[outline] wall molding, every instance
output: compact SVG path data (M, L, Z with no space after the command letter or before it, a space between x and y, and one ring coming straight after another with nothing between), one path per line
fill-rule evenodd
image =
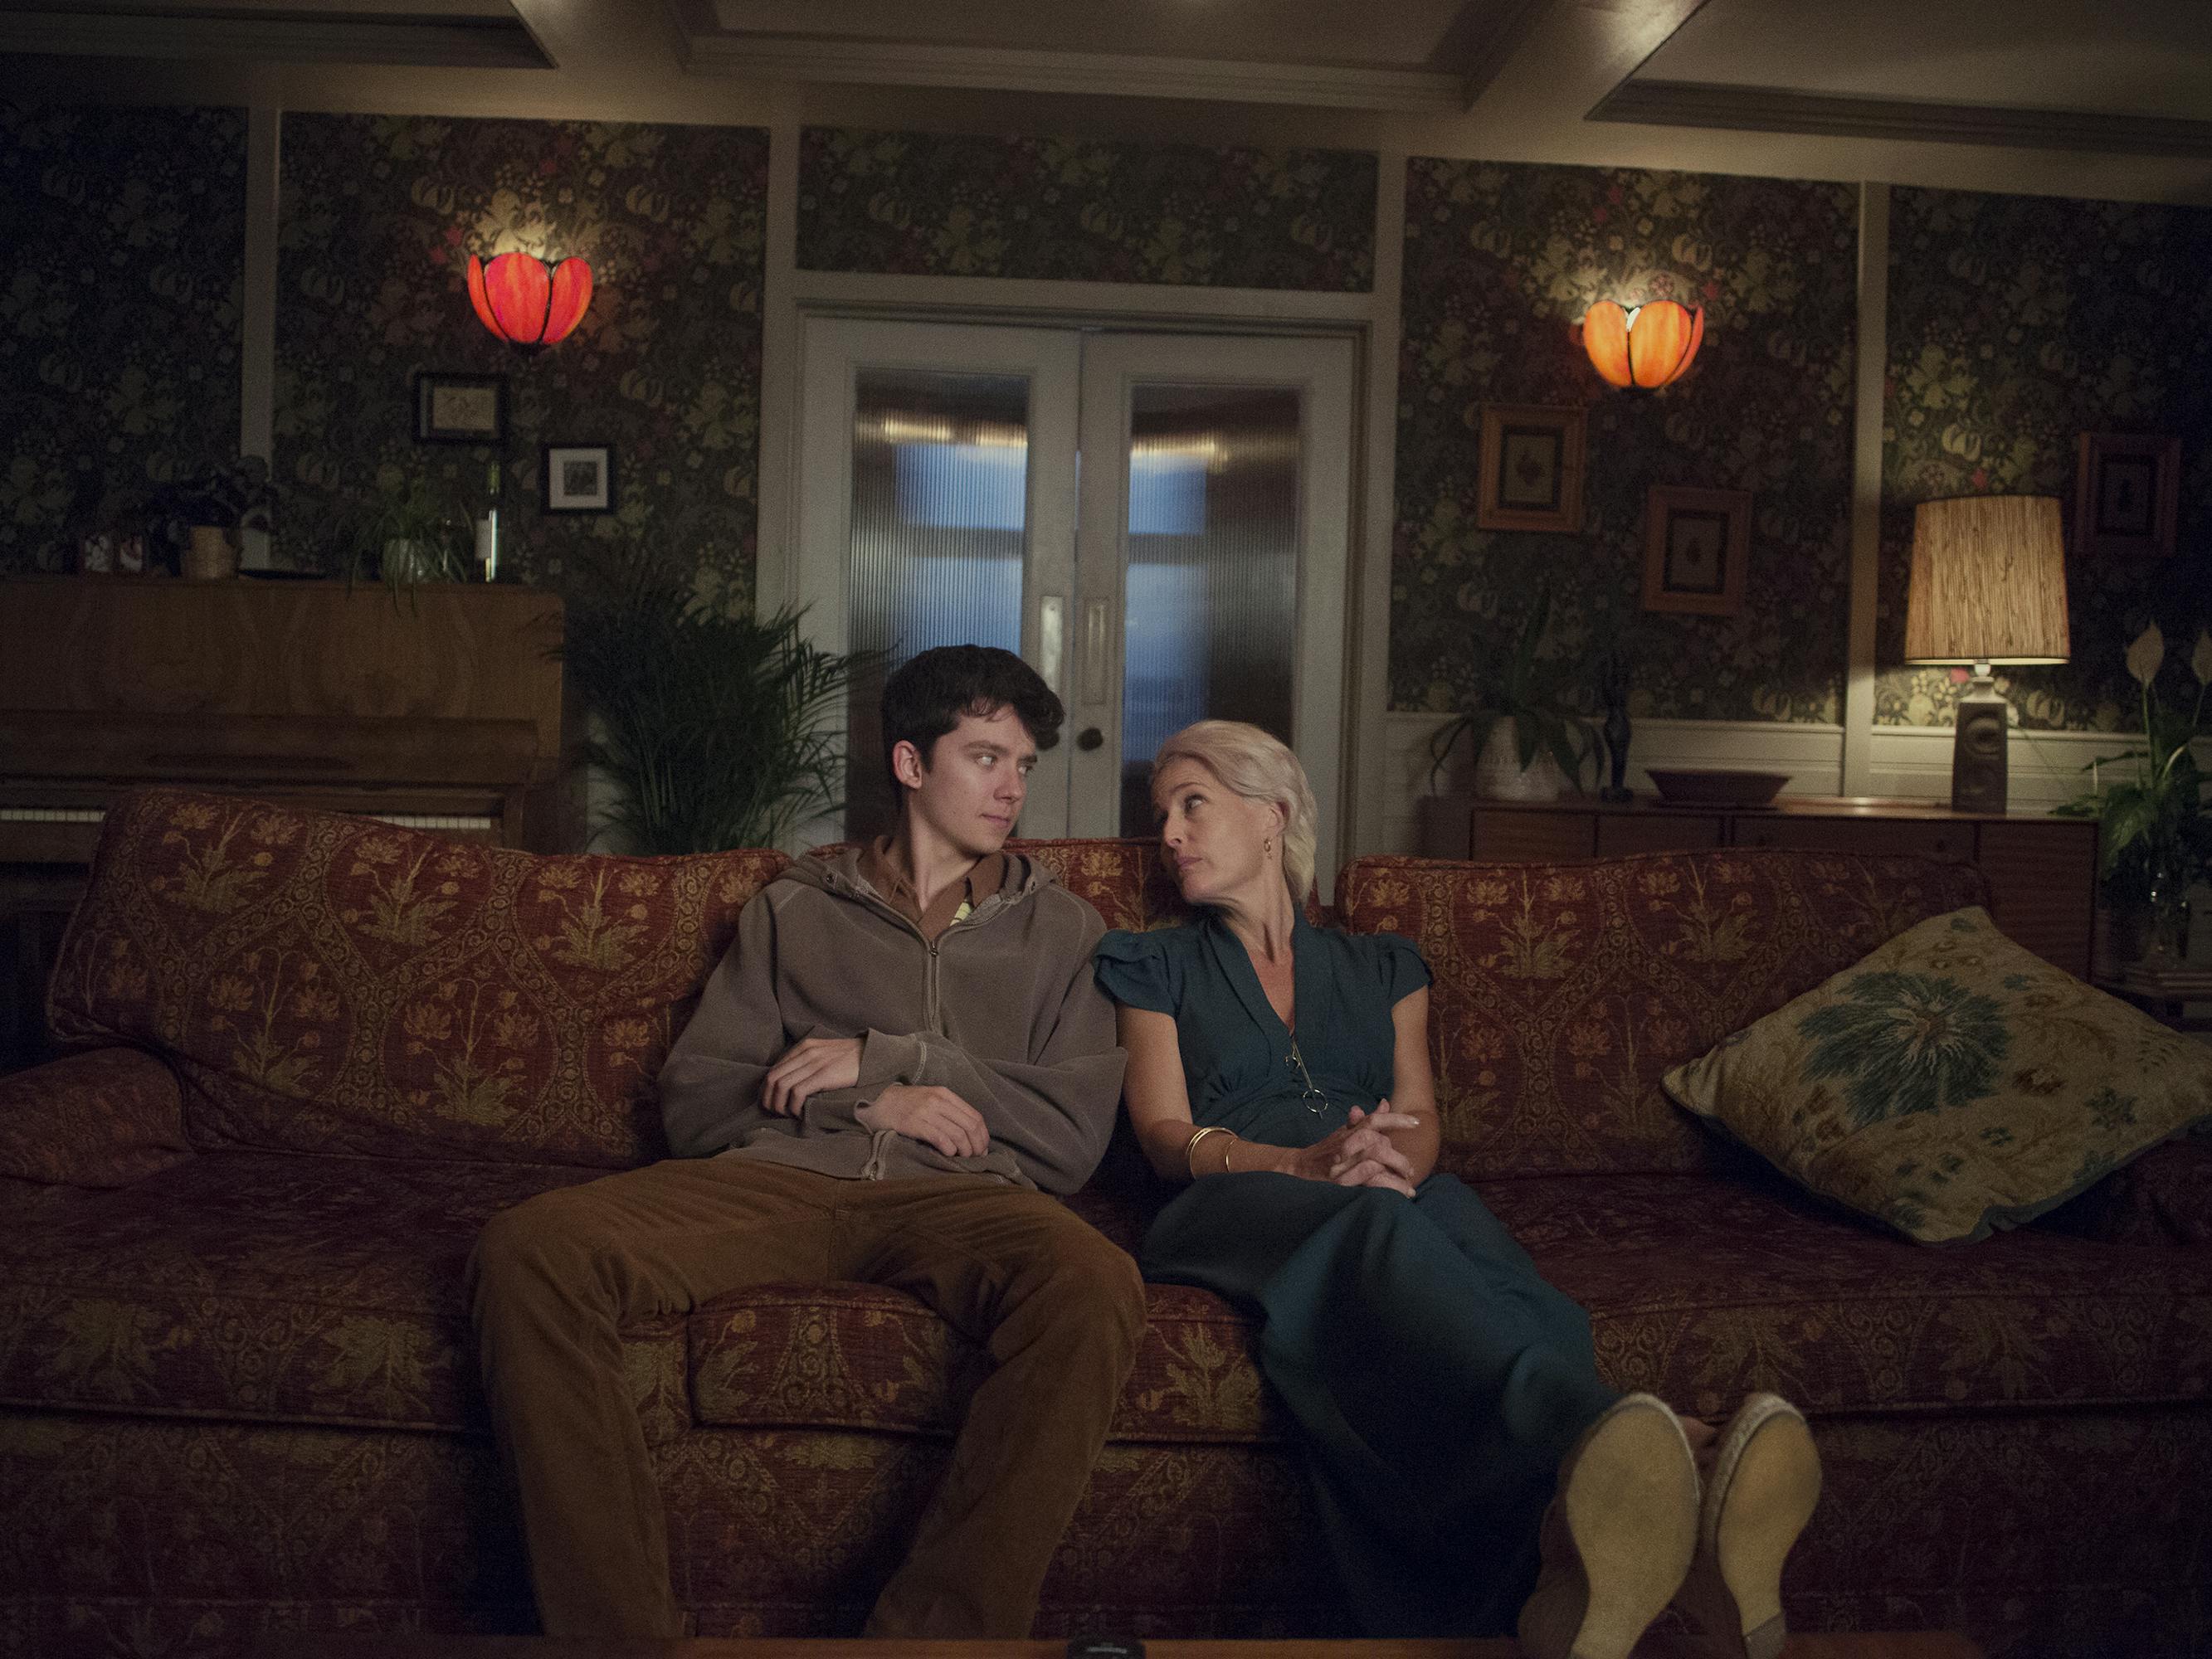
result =
M2181 158L2212 156L2212 121L1814 94L1763 87L1632 78L1618 86L1588 112L1587 120L1682 127L1793 133L1911 142L2014 147L2095 154L2119 154Z
M1396 512L1398 412L1407 155L1395 150L1378 156L1375 266L1376 303L1360 348L1364 391L1357 404L1363 422L1361 461L1354 470L1356 509L1352 526L1350 636L1353 656L1348 664L1345 786L1349 797L1339 804L1340 847L1355 850L1377 842L1389 834L1385 728L1388 717L1392 551Z
M1338 327L1367 321L1381 300L1377 290L1338 291L972 276L939 276L826 271L795 267L789 271L790 291L799 307L854 315L911 316L925 310L936 320L1003 321L1014 317L1080 317L1084 321L1136 323L1150 329L1182 327L1214 331L1241 327L1279 332L1284 325Z
M248 110L244 234L240 295L240 456L257 456L274 465L276 293L281 188L282 111L258 104ZM240 534L242 568L267 568L271 562L268 532L249 528Z
M757 613L765 620L794 601L799 586L794 534L798 457L795 428L799 403L802 322L794 287L799 201L799 126L787 119L771 126L763 260L762 371L758 409L758 469L754 590Z
M1850 550L1844 706L1843 793L1864 793L1872 792L1870 742L1875 715L1877 668L1875 639L1879 589L1883 438L1887 376L1890 194L1887 184L1862 181L1859 203L1852 479L1850 519Z

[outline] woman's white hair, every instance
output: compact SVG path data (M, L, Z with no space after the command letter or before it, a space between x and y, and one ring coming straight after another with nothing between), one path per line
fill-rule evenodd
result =
M1175 759L1190 759L1206 767L1231 792L1245 799L1279 805L1286 822L1282 838L1284 875L1294 904L1303 906L1313 885L1316 852L1317 811L1313 793L1300 762L1288 747L1259 726L1237 721L1208 719L1187 726L1164 742L1152 766L1153 780Z

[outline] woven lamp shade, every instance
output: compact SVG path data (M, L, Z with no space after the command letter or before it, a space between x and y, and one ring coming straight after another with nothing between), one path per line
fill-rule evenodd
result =
M2069 645L2060 502L2052 497L1980 495L1925 501L1916 507L1904 656L1907 662L1936 664L2055 663L2068 660Z

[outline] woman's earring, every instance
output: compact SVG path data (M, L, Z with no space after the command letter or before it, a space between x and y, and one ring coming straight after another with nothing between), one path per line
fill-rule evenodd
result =
M1263 854L1271 854L1273 850L1273 842L1272 837L1263 838Z

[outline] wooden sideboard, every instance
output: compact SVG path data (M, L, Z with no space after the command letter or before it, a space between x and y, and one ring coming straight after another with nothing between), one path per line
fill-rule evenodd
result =
M240 580L205 582L120 577L33 577L0 581L0 1072L39 1058L46 1049L40 1005L55 944L81 888L107 803L130 787L160 782L241 792L289 803L377 816L469 838L542 848L574 839L572 806L556 787L564 738L559 647L564 612L558 594L512 586L426 584L397 595L376 584Z
M1620 804L1576 797L1541 804L1431 796L1419 802L1420 852L1428 856L1505 861L1564 860L1635 853L1755 847L1882 854L1906 854L1976 865L1990 884L1992 916L2009 937L2072 974L2087 979L2091 970L2098 839L2096 821L2033 812L1982 813L1957 811L1941 803L1860 798L1784 797L1765 807L1677 806L1644 797Z

